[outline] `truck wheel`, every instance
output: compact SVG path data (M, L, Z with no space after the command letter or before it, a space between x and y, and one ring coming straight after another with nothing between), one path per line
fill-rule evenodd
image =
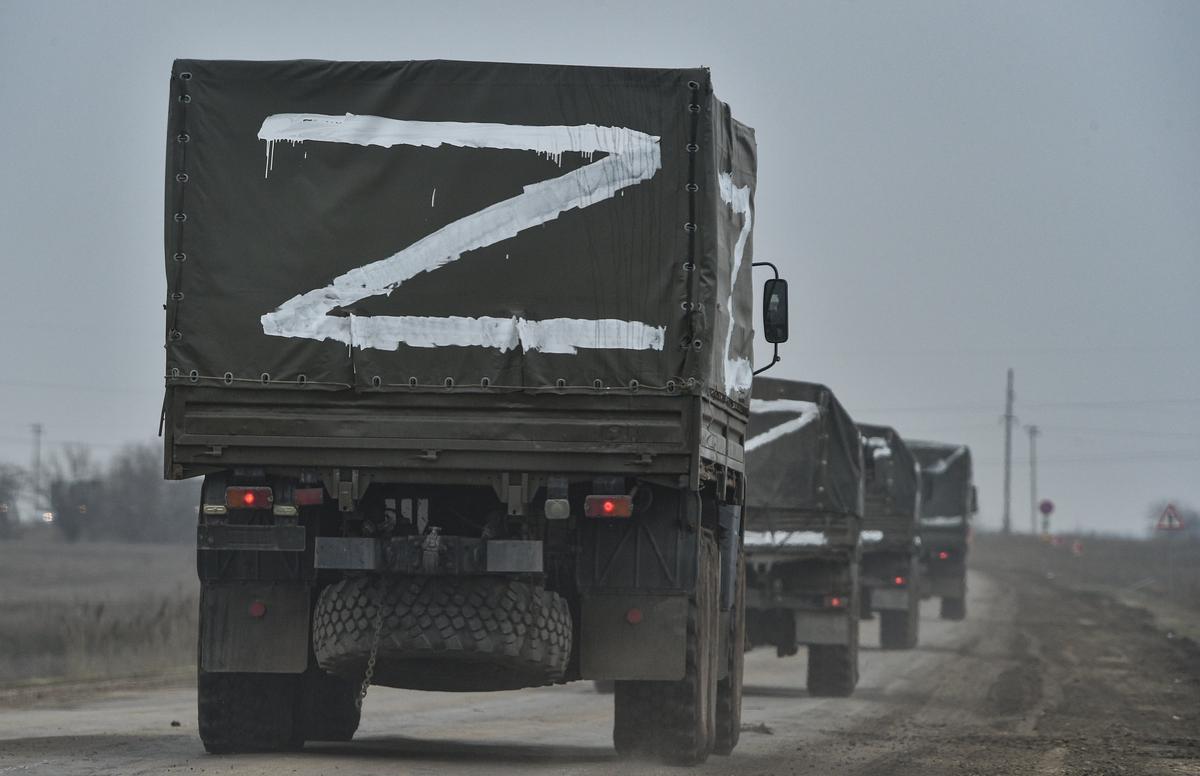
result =
M614 693L615 683L613 680L594 680L593 685L595 692L599 694L609 695Z
M358 703L359 685L344 678L325 673L318 668L311 668L302 677L301 722L304 739L320 741L351 741L360 723L361 712Z
M685 677L678 681L616 681L615 686L614 746L621 756L650 755L681 765L695 765L705 761L713 746L715 733L719 587L719 566L715 541L706 537L701 539L701 554L695 595L689 601L686 640Z
M745 624L745 564L744 551L739 550L736 581L737 587L734 604L729 616L730 632L727 639L728 653L725 658L728 662L727 677L717 683L716 720L716 731L713 752L719 755L730 755L740 739L742 698L744 667Z
M206 751L213 754L280 751L300 748L303 744L303 732L297 724L295 712L300 691L300 675L289 674L237 673L210 673L201 671L198 677L198 719L199 733Z
M966 615L966 606L965 599L961 598L947 598L943 597L940 602L940 617L945 620L958 621L965 619Z
M313 612L313 649L323 670L353 681L361 681L375 637L377 603L383 600L384 612L373 684L408 689L462 691L508 690L552 684L562 679L571 652L572 628L568 604L560 595L537 586L505 577L429 577L379 578L358 577L342 580L323 589Z
M885 649L912 649L918 644L919 615L920 600L910 588L910 595L907 610L885 610L880 613L880 635L881 647Z
M807 681L808 692L815 697L849 697L853 692L858 682L858 662L859 644L857 619L850 617L851 643L847 645L810 645L808 654Z

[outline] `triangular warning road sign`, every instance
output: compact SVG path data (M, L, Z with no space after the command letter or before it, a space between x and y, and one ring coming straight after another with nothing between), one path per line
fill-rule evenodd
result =
M1182 530L1184 526L1183 521L1174 505L1175 504L1168 504L1157 522L1156 529L1162 531L1167 531Z

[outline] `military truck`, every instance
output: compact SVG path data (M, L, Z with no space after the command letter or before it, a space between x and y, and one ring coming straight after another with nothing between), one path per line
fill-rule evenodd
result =
M167 478L203 477L197 560L200 579L199 730L208 751L281 750L315 739L350 739L369 685L452 691L504 690L586 679L615 680L615 748L690 764L731 751L739 740L743 636L741 510L746 490L744 448L753 365L752 232L756 162L754 134L714 97L709 71L448 62L180 61L172 72L166 179L166 349L165 468ZM786 340L786 281L766 279L763 317L768 342Z
M940 597L940 618L950 620L963 620L966 615L966 566L972 518L977 511L977 494L972 479L972 462L969 448L963 445L924 441L913 441L908 444L922 468L922 503L919 532L921 540L922 575L922 594L924 598Z
M746 446L750 487L746 502L747 624L749 644L774 646L779 657L796 655L801 645L807 645L807 688L814 696L846 696L852 693L858 681L860 524L863 511L863 452L857 427L829 388L815 383L759 378L754 382L749 441Z
M880 644L885 649L911 649L917 645L919 634L920 585L920 542L917 523L920 512L920 468L906 444L892 427L860 423L865 465L865 491L862 539L861 582L863 589L862 612L867 616L877 611L880 621Z

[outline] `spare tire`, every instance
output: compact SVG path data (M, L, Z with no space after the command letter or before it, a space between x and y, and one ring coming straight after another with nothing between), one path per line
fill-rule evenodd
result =
M382 601L384 614L372 684L409 689L455 691L509 690L561 682L571 651L571 616L564 598L539 586L504 577L432 577L350 578L330 585L321 592L313 616L313 648L319 664L326 672L361 682L375 636L377 604Z

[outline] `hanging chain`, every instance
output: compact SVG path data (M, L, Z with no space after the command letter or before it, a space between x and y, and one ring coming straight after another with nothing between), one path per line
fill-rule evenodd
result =
M384 580L379 580L378 591L376 598L376 612L374 626L374 634L363 680L356 701L356 706L360 711L367 695L374 673L384 618L385 586Z

